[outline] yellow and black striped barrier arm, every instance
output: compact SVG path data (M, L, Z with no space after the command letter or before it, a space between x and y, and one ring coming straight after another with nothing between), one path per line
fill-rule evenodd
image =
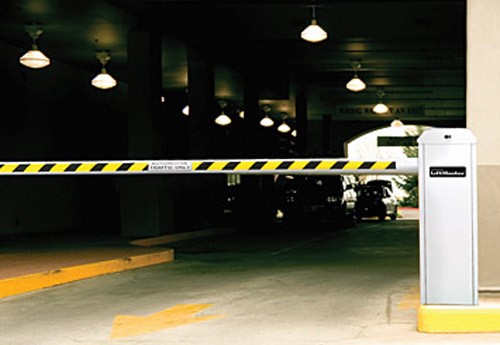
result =
M340 158L342 159L250 159L239 160L235 159L225 160L166 160L144 161L92 161L70 162L0 162L0 175L67 175L76 174L81 175L110 174L159 174L204 173L239 174L414 174L418 173L417 159L391 160L352 160Z

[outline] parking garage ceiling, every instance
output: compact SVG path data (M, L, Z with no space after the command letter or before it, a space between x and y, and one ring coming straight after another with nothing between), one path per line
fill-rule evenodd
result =
M216 78L218 85L234 86L234 94L224 94L220 87L216 87L216 96L242 98L241 81L234 77L256 72L269 86L269 92L262 98L270 98L275 102L293 102L294 89L304 88L307 94L310 119L320 119L324 114L340 120L378 119L376 115L350 113L345 110L376 104L378 89L385 92L384 100L405 112L413 108L420 109L414 113L400 114L403 119L425 121L456 122L465 120L465 0L417 1L390 0L288 1L279 0L269 1L136 0L91 0L83 2L56 0L11 0L2 3L0 10L0 40L21 49L29 47L29 38L23 29L24 23L42 22L45 32L40 41L41 46L51 58L91 71L98 69L94 54L97 49L109 49L113 55L110 67L120 81L127 82L127 36L130 29L138 26L163 36L163 88L187 88L187 47L201 50L222 67ZM300 40L300 32L310 23L312 3L315 4L319 23L330 35L325 42L313 44ZM356 94L345 89L345 84L352 76L351 60L361 60L359 75L367 84L367 89Z

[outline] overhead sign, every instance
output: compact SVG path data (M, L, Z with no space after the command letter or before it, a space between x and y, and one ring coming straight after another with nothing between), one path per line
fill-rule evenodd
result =
M417 139L419 138L416 136L378 136L377 139L377 146L382 147L386 146L393 147L399 147L418 146Z

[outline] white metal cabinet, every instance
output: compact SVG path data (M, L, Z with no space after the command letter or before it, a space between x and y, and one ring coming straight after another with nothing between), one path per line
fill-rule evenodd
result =
M419 139L419 173L420 207L420 247L421 297L422 304L445 304L474 305L478 303L477 271L477 208L476 185L476 139L468 129L432 129L423 133Z

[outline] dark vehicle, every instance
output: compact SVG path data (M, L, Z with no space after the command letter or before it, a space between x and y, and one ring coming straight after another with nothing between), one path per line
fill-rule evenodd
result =
M358 192L356 206L356 218L361 219L365 217L378 217L379 220L385 220L388 215L392 221L397 218L398 203L397 199L389 188L383 185L371 184L366 184L361 186Z
M356 194L353 188L343 176L301 176L279 175L276 181L276 192L277 220L290 223L305 221L332 222L339 224L347 224L353 222L356 198Z
M387 187L392 193L393 191L393 189L392 182L388 180L371 180L367 182L366 181L366 185L371 186L382 186Z

